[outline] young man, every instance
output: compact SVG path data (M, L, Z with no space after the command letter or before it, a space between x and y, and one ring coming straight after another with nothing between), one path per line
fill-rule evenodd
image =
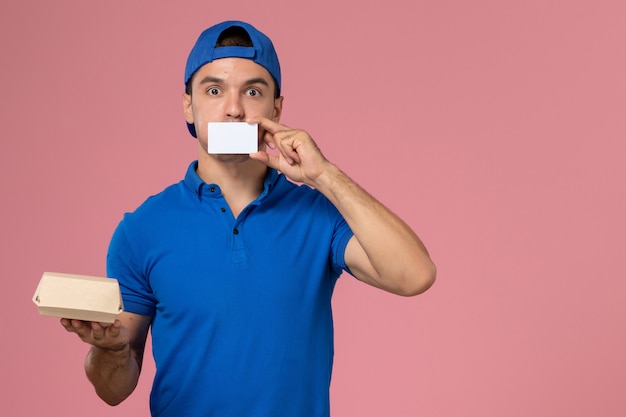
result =
M189 56L185 74L184 113L190 133L198 139L198 160L191 164L183 181L150 198L133 213L125 215L112 239L107 260L108 275L119 280L126 310L112 326L62 319L63 326L92 346L85 362L86 373L101 398L111 405L118 404L133 392L139 377L147 334L151 327L153 352L157 370L151 396L152 416L299 416L328 416L333 347L331 296L336 281L343 269L365 283L402 296L416 295L431 287L436 270L420 240L406 224L358 186L324 157L308 133L279 124L282 108L280 66L271 40L247 23L232 21L216 25L203 32ZM238 122L259 123L259 152L251 154L208 154L208 122Z

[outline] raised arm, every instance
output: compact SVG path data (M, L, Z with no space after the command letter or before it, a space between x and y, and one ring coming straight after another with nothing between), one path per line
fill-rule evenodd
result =
M292 129L280 124L264 118L255 118L248 121L258 123L263 130L263 139L270 148L279 150L278 155L272 155L263 151L250 156L282 172L293 181L305 183L317 189L331 201L343 216L355 234L349 242L345 254L346 264L358 279L371 285L396 294L409 296L424 292L433 284L436 274L436 269L425 247L417 236L406 223L370 195L332 163L326 160L313 140L305 131Z
M93 385L98 396L110 405L117 405L129 396L135 388L139 379L147 335L151 320L150 317L130 313L124 311L112 325L105 327L98 323L75 320L61 319L61 323L67 331L75 333L85 342L92 346L85 360L85 370L88 378Z
M399 295L410 296L419 294L427 290L435 281L436 269L426 249L416 234L397 216L370 195L335 166L331 166L317 179L314 186L331 201L344 217L354 233L353 238L349 241L345 254L346 263L354 275L361 281L382 289Z

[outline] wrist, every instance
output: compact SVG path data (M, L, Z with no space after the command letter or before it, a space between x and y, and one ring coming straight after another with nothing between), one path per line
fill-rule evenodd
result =
M93 345L85 359L84 367L89 380L93 382L104 375L108 375L109 376L118 371L127 368L130 362L131 356L129 347L121 349L115 350L94 346Z
M318 176L313 180L311 185L316 189L324 194L325 194L333 188L333 185L337 183L341 177L345 177L345 174L335 165L327 161L324 167L320 172Z
M109 347L104 347L92 345L87 358L88 362L96 363L121 363L127 361L130 356L130 346L128 343L123 345L117 345Z

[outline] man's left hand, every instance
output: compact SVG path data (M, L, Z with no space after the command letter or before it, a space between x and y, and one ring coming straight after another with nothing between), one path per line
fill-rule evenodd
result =
M279 151L276 155L263 150L249 155L251 158L280 171L293 181L315 186L316 181L330 163L323 155L317 145L308 133L302 130L291 128L263 117L255 117L246 121L250 123L257 123L262 131L262 139L269 148Z

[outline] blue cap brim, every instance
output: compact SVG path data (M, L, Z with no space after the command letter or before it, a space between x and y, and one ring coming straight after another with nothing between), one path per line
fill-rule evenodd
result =
M195 126L196 125L187 123L187 127L190 133L193 137L197 138L196 129L195 131Z

